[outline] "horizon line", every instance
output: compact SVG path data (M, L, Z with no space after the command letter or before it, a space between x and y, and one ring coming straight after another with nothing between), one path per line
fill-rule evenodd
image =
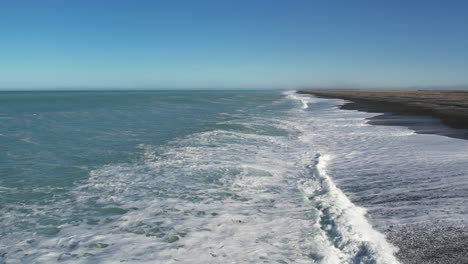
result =
M307 85L291 87L285 87L281 88L277 87L251 87L247 88L237 87L205 87L203 88L199 87L193 88L182 87L150 88L144 88L140 87L136 88L124 87L63 87L41 88L20 87L16 88L0 88L0 92L26 92L67 91L71 92L88 91L145 91L230 91L248 91L271 90L295 90L318 89L364 89L387 90L437 90L435 89L444 90L468 90L468 84L463 84L459 85L425 85L417 86L413 85L407 86L390 86L368 85Z

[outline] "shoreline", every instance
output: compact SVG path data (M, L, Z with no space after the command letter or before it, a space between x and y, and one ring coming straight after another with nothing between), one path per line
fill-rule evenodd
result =
M367 123L373 125L400 126L409 128L420 134L433 134L468 140L468 92L452 91L380 91L358 90L301 90L299 94L310 94L320 98L343 99L348 101L344 104L339 109L354 110L371 113L381 113L373 117L367 118ZM385 235L389 242L396 246L399 250L395 255L402 263L409 264L426 263L431 264L454 263L467 263L468 259L468 230L465 221L435 220L435 221L400 224L396 223L381 227L380 231ZM356 203L360 206L366 206Z
M361 90L301 90L296 93L303 94L310 94L320 98L344 99L350 101L340 106L341 109L362 111L372 113L382 113L368 119L368 123L372 125L402 126L410 128L419 134L433 134L445 136L453 138L468 140L468 91L395 91Z

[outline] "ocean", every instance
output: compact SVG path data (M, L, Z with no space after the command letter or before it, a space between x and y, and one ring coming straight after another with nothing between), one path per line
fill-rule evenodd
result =
M156 91L124 92L120 91L92 92L0 92L0 263L315 263L458 263L466 263L468 204L468 141L435 135L420 135L405 127L368 125L366 119L377 114L339 109L344 100L317 98L288 91Z

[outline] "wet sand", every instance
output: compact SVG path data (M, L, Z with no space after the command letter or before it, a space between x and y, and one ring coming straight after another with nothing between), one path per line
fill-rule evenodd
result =
M384 231L384 233L389 241L398 247L399 251L396 255L399 260L405 264L418 264L422 263L429 264L464 264L468 263L468 230L465 224L455 224L440 222L442 223L425 223L427 224L418 223L406 225L395 226Z
M336 98L349 100L340 108L381 114L368 119L368 124L379 125L405 126L421 134L434 134L468 140L468 91L382 91L360 90L304 90L298 92L325 98ZM468 263L468 228L465 222L436 221L436 222L417 223L401 225L393 225L381 231L387 236L388 240L400 249L396 256L403 264L417 264L421 263L438 264L454 263L455 264Z
M297 93L309 94L325 98L337 98L351 101L340 107L343 109L364 111L374 113L382 113L384 114L370 118L368 123L376 125L395 125L408 127L417 133L424 134L436 134L456 138L468 139L468 91L398 91L358 90L302 90Z

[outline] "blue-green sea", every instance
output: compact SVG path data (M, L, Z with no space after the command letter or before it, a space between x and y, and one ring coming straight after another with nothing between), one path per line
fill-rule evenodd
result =
M397 247L384 236L389 226L436 218L441 221L466 220L466 178L466 141L431 135L417 135L407 128L366 125L365 119L373 114L338 109L343 100L322 99L283 91L89 91L59 92L0 92L0 263L345 263L397 263ZM454 197L449 201L441 198L449 189ZM440 189L429 188L435 182L444 182ZM431 199L413 199L415 191L419 197L431 196ZM443 151L452 153L449 159Z

